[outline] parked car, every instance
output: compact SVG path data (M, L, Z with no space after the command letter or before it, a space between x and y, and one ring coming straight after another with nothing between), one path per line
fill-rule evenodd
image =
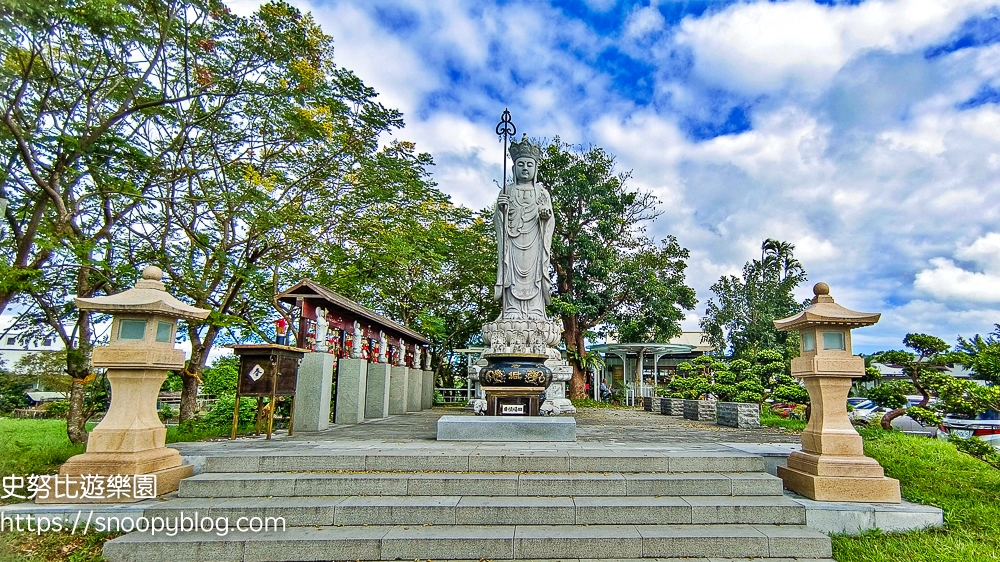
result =
M892 420L891 424L894 429L909 434L921 435L932 437L938 435L938 427L924 425L907 415L902 415ZM854 410L848 413L848 417L852 422L868 424L877 415L887 413L893 409L877 406L869 399L854 406ZM923 397L908 397L908 407L917 405Z
M988 411L972 419L965 419L949 416L944 419L937 434L938 438L947 439L950 433L963 438L976 437L993 445L996 449L1000 450L1000 413L993 411Z
M865 397L848 397L847 402L850 406L855 407L859 404L869 401L869 398Z

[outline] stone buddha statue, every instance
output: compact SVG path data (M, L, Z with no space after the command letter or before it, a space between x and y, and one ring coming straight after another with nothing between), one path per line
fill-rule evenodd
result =
M524 134L521 141L511 143L509 153L514 163L514 181L505 185L498 197L494 210L494 222L498 246L498 267L494 298L502 302L500 319L546 320L545 307L550 301L549 267L554 223L550 193L537 179L537 169L541 154L541 148L531 143Z

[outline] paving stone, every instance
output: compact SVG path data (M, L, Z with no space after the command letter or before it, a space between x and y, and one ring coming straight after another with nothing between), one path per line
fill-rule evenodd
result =
M514 558L578 557L584 553L591 558L602 559L614 557L642 557L642 538L632 525L549 526L518 525L514 537Z
M428 473L409 475L407 495L467 495L471 493L477 495L514 496L518 495L518 474L439 474Z
M783 484L780 478L761 472L756 473L750 472L726 474L724 474L732 480L733 492L733 496L782 496Z
M382 540L381 556L383 560L448 559L462 558L479 559L513 558L514 526L438 526L393 526Z
M574 499L567 497L546 497L536 498L519 496L515 497L505 496L494 497L476 496L464 496L458 503L456 510L456 522L461 525L571 525L576 522Z
M382 474L299 474L295 481L294 494L300 496L371 495L406 495L408 475Z
M576 523L592 525L625 524L645 525L652 524L688 524L692 522L690 504L680 498L671 496L661 497L650 496L606 497L578 497L572 498L576 506Z
M195 476L181 480L178 491L178 497L249 497L290 496L295 494L296 474L259 474L249 477L244 474L213 474L209 473ZM320 495L337 495L335 494L316 494Z
M728 472L763 471L765 467L763 459L755 455L734 453L719 453L705 454L693 452L689 453L672 454L669 458L669 471L674 472Z
M625 474L627 496L672 496L695 495L732 495L733 485L732 479L724 475L711 473L682 473L678 474Z
M645 452L639 453L631 451L616 452L612 451L574 451L569 453L569 470L584 472L667 472L669 468L669 459L665 454L658 452Z
M456 496L357 496L345 499L336 506L334 523L338 525L403 525L438 524L454 525L456 521L455 509L461 497Z
M406 452L401 452L397 454L388 454L383 451L376 455L369 455L365 462L365 469L371 471L469 471L469 454L450 454L446 452L440 452L436 454L414 454Z
M346 470L355 471L366 471L365 455L302 455L300 456L265 456L260 459L260 472L279 472L328 471Z
M140 533L131 533L105 543L102 553L107 562L176 562L182 560L211 560L215 562L242 561L244 556L244 541L242 537L236 539L230 536L220 537L214 533L201 533L188 532L176 534L173 538L164 534L153 537Z
M769 557L768 537L749 525L686 525L682 526L635 526L642 538L643 557L705 557L724 552L737 557Z
M832 544L830 539L827 535L804 526L796 525L781 526L757 525L753 528L768 537L769 551L769 557L789 557L800 556L818 558L827 558L832 557Z
M794 501L781 497L760 496L710 497L686 496L681 499L691 505L691 523L699 524L781 524L804 525L806 521L804 508Z
M316 528L307 527L291 529L284 533L270 533L254 536L246 543L244 557L245 562L294 561L312 561L345 560L363 558L375 560L381 558L381 540L389 531L390 527L328 527Z
M260 461L261 457L243 456L207 456L205 460L203 472L218 472L233 473L238 472L251 473L260 471Z
M525 451L512 454L503 454L499 455L474 453L468 457L469 471L482 471L525 472L529 471L546 472L565 472L570 470L569 456L564 452L560 453L544 451Z
M618 473L601 474L597 473L567 473L563 474L520 474L518 481L518 496L573 496L577 495L598 496L624 496L626 492L625 477Z

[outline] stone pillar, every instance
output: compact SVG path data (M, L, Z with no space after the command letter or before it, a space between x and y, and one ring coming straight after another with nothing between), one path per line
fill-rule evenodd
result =
M336 407L335 424L354 424L362 422L365 416L367 371L368 364L366 360L350 358L341 358L338 367Z
M406 405L407 412L417 412L421 411L423 378L422 371L416 368L408 368L407 407Z
M389 399L389 415L396 415L404 414L407 412L408 380L408 371L407 367L399 365L393 365L391 369Z
M335 355L327 353L306 353L300 364L296 383L294 431L314 432L328 429L330 422L330 411L332 388L333 372L337 359Z
M365 418L373 419L389 417L391 364L383 363L373 363L368 365L367 378L365 412Z
M430 409L433 405L434 383L434 372L430 370L422 370L422 400L421 405L422 409Z

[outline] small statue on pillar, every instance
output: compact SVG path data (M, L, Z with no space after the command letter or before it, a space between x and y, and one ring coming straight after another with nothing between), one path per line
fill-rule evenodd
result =
M326 310L320 307L316 308L316 342L314 346L314 351L319 352L327 352L327 336L329 323L326 317Z
M388 363L387 355L388 349L388 345L385 332L380 330L379 336L378 357L378 363Z
M397 366L405 366L405 361L406 349L404 340L401 337L399 340L399 345L397 351Z
M353 327L351 358L356 359L362 359L362 354L363 335L359 321L355 321Z

